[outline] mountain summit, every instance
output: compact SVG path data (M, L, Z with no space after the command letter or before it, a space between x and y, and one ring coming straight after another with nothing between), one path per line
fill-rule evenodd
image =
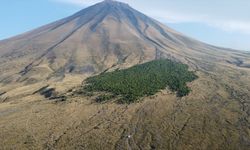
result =
M193 63L199 61L193 59L203 59L212 62L218 61L218 57L224 57L227 53L226 51L197 41L189 38L167 27L153 19L139 12L132 8L127 4L111 0L104 1L82 10L71 16L60 20L32 31L4 41L0 42L1 69L0 71L1 75L0 79L4 82L26 81L33 83L46 79L47 80L55 77L63 79L66 74L87 74L89 75L117 68L125 68L140 63L164 57L187 63L194 68L200 67ZM215 51L218 55L212 55Z

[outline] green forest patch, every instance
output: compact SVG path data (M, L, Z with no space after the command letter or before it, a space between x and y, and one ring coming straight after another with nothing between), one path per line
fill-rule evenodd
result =
M143 97L153 95L157 93L158 91L163 89L168 88L174 92L176 92L178 97L182 97L188 95L191 89L185 84L194 80L198 77L193 72L188 70L188 66L187 65L170 60L166 59L157 60L134 66L130 68L122 70L118 70L111 72L102 73L99 75L87 78L86 83L83 89L88 95L93 95L89 93L98 92L104 92L107 94L103 94L96 98L96 101L99 102L107 101L116 97L120 97L120 102L126 103L130 103L134 102Z

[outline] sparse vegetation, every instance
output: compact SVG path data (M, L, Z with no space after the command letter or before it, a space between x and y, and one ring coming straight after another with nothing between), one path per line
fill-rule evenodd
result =
M103 95L97 99L98 102L102 101L106 101L116 96L120 96L122 102L129 103L134 102L140 98L146 96L154 95L158 91L167 87L173 91L177 91L177 96L181 97L187 95L190 91L189 87L185 84L194 80L198 77L194 73L188 70L188 66L183 64L179 63L166 59L159 59L161 60L156 60L146 63L142 64L126 69L122 70L118 70L111 72L103 73L99 75L86 79L86 84L84 87L84 91L91 92L106 92L110 95Z
M102 95L101 95L96 98L96 102L104 102L113 98L114 98L114 95L110 94L104 94Z

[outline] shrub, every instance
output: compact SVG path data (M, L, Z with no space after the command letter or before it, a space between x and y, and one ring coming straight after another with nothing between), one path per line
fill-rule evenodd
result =
M103 94L105 95L101 95L96 98L96 102L103 102L111 99L115 97L114 96L110 94Z

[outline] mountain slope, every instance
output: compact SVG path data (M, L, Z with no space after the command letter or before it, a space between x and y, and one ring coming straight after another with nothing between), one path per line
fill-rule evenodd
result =
M34 30L0 42L0 149L80 149L248 149L250 141L249 119L250 109L249 103L250 97L250 53L212 46L190 38L169 28L153 19L137 11L126 4L114 1L106 0L83 10L71 16ZM159 58L168 58L188 65L190 70L194 71L199 78L188 85L193 91L187 96L179 98L166 89L159 92L155 96L146 97L141 102L128 105L121 105L110 102L103 104L93 103L92 99L86 96L75 95L64 102L50 101L38 93L44 90L53 90L58 94L66 94L70 91L77 89L87 77L106 71L110 71L122 68L126 68Z
M215 62L230 60L233 58L227 58L229 54L227 51L208 45L202 43L186 37L168 28L154 20L133 9L126 4L113 1L104 1L81 11L69 17L48 25L27 33L2 42L0 49L1 61L1 74L5 74L2 78L13 74L18 73L14 79L20 81L31 79L32 83L40 80L57 76L63 76L68 73L92 74L100 72L113 67L125 67L162 57L167 57L185 62L190 61L197 58ZM37 71L39 74L43 73L42 78L36 76ZM14 66L16 68L15 72L12 71Z

